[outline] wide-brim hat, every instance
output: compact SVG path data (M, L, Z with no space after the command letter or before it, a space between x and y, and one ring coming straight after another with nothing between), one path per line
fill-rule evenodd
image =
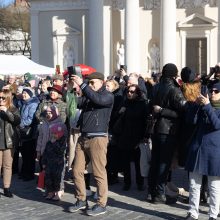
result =
M53 90L57 92L62 95L63 94L62 89L62 87L58 85L54 85L53 87L48 87L47 89L49 92Z

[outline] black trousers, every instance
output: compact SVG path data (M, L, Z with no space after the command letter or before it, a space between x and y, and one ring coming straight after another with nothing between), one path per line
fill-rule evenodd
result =
M130 163L133 161L135 165L135 172L136 184L139 185L143 185L144 183L144 179L141 175L140 170L140 151L139 147L135 149L122 150L120 155L121 155L122 164L124 176L124 184L127 185L131 185L131 168Z
M149 190L153 198L154 197L158 195L165 195L165 188L167 181L168 176L174 153L175 148L177 143L176 142L176 137L174 136L162 134L158 134L153 136L152 141L152 154L150 171L148 180Z
M35 167L36 149L36 140L29 140L27 141L22 143L22 145L20 149L21 150L22 160L22 164L21 173L22 177L34 177Z

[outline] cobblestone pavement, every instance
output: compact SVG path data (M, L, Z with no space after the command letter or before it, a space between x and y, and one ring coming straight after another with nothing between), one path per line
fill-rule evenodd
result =
M89 217L82 211L73 214L66 211L69 205L70 205L76 201L73 194L74 190L73 184L69 181L66 181L65 195L62 200L58 202L46 201L42 195L42 191L36 188L36 180L28 182L24 182L16 177L18 176L14 174L12 182L12 190L14 194L14 198L7 198L2 195L0 199L0 220L44 220L49 219L58 220L63 219L67 220L77 219L81 220L88 219L104 219L112 220L123 219L130 220L136 219L140 220L145 219L158 220L165 219L170 220L179 219L183 219L187 212L187 205L179 201L173 205L154 205L146 201L147 193L146 191L141 192L137 190L134 182L130 191L126 192L122 191L122 179L120 179L120 183L110 187L109 189L108 212L104 215L96 217ZM174 182L179 186L183 186L187 187L187 176L184 170L177 170L173 175ZM205 206L201 206L201 211L200 220L208 219L207 212L209 207ZM90 206L94 204L94 199L90 198L89 202ZM91 188L95 191L95 187Z

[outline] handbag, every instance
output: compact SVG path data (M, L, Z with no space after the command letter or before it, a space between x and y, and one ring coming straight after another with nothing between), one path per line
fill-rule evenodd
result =
M38 178L38 183L37 187L41 189L44 189L45 185L45 171L44 170L40 172Z
M138 147L140 148L140 172L142 177L148 177L150 167L151 155L150 142L146 143L140 143Z

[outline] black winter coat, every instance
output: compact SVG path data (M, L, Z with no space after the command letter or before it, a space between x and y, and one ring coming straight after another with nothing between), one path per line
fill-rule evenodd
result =
M123 115L123 126L121 134L119 134L118 141L118 147L122 149L127 150L135 149L138 145L143 139L145 134L146 128L146 120L148 113L148 105L147 105L145 100L143 99L137 99L135 100L127 100L124 106L126 109L124 113L122 113Z
M171 110L170 113L175 112L178 114L177 115L181 115L184 109L184 108L186 101L179 87L179 86L174 79L170 78L164 78L162 77L160 81L161 82L154 86L153 91L153 96L152 105L158 105L163 108ZM176 135L179 129L180 117L176 117L175 113L173 118L173 114L167 115L159 114L155 125L155 129L154 132L156 133L163 134Z

